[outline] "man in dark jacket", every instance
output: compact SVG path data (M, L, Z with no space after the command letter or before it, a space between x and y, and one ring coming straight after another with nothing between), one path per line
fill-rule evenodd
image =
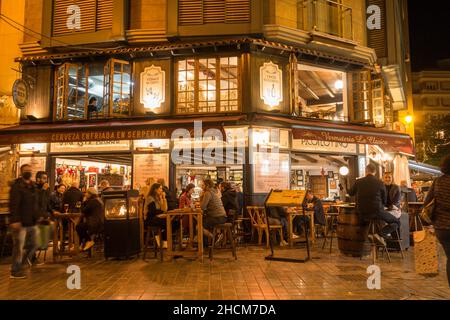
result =
M357 180L354 185L349 191L349 196L356 196L356 209L358 214L363 222L367 223L371 220L380 220L385 222L388 224L380 230L379 233L374 235L375 239L382 244L386 245L384 238L397 229L400 225L399 220L384 210L384 206L387 201L386 189L383 182L375 176L376 172L376 166L370 163L366 168L366 177Z
M238 207L239 207L237 200L237 194L235 190L234 190L229 182L223 182L221 185L221 200L228 217L228 222L233 222L238 211Z
M157 183L161 184L163 188L163 190L165 194L168 206L168 210L174 210L178 208L178 202L175 193L174 193L166 186L165 181L165 180L161 178L157 180Z
M384 180L386 191L386 201L385 206L388 212L394 216L399 219L401 215L401 191L399 185L394 184L393 175L389 172L384 173Z
M39 220L44 220L50 218L50 213L51 211L50 206L50 202L51 194L48 182L48 177L47 173L43 171L39 171L36 175L36 182L38 193L38 210Z
M66 191L63 197L63 206L67 204L69 208L69 212L79 212L81 208L77 208L77 203L79 203L80 207L83 200L83 193L79 190L77 181L76 183L75 181L70 188Z
M302 205L305 210L309 210L314 211L314 223L324 226L326 222L324 210L321 200L314 195L311 190L307 190L304 200ZM303 233L303 228L305 225L309 228L310 220L308 216L305 217L301 216L296 216L294 219L293 224L297 226L297 230L299 230L299 233Z
M11 221L10 226L12 233L13 245L11 274L10 278L15 279L22 279L26 277L22 267L23 257L25 257L27 263L31 266L31 262L37 249L39 233L36 223L38 219L38 192L36 184L31 180L32 174L32 169L30 165L25 164L20 167L21 176L13 182L10 192L10 205Z

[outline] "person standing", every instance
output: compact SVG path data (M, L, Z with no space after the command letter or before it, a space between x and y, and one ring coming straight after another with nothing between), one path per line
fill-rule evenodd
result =
M450 253L450 154L442 159L440 167L443 174L440 178L435 179L425 200L424 206L428 205L434 198L435 204L432 222L437 238L443 247L447 260L446 266L447 278L449 286L450 288L450 259L449 261Z
M38 217L38 192L36 184L32 180L32 169L30 165L25 164L20 167L21 176L14 181L10 191L10 203L11 221L10 226L12 233L13 244L11 273L10 278L15 279L20 279L27 278L22 268L23 258L25 258L27 263L31 266L34 255L38 247L39 230L36 225Z
M394 183L392 173L386 172L384 175L384 182L386 190L386 201L385 206L388 212L398 219L400 218L401 214L401 191L399 186Z
M238 206L238 213L237 211L238 216L241 216L243 212L244 204L244 193L243 195L241 184L237 184L236 187L237 196Z
M39 211L38 213L40 221L44 220L48 220L50 217L50 201L51 195L50 188L48 182L48 174L44 171L39 171L36 175L36 182L38 193L38 205Z
M385 246L386 244L385 238L400 226L399 220L384 210L384 206L387 201L386 189L383 182L375 176L376 172L376 166L370 163L366 168L366 175L364 178L358 179L349 191L349 196L356 196L356 210L360 218L363 223L369 223L370 220L380 220L386 222L387 225L382 228L378 233L373 236L378 242ZM369 239L371 239L371 235L369 235Z
M63 197L63 207L68 204L68 211L71 212L79 212L78 204L80 207L83 200L83 194L79 188L79 184L77 182L73 182L71 186L65 193Z

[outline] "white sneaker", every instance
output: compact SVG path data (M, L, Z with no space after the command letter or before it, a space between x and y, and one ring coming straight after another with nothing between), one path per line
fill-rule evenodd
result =
M283 239L280 243L280 246L288 246L288 243L284 240Z

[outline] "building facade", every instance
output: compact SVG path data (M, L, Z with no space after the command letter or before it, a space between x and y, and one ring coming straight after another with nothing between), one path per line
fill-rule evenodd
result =
M109 179L113 186L141 188L148 177L165 178L173 190L181 191L187 184L208 176L217 181L229 180L243 186L247 204L260 203L271 189L310 188L324 200L339 197L342 189L360 175L368 161L378 162L381 170L387 170L393 157L414 154L410 135L393 130L409 107L407 49L400 44L383 51L382 44L405 42L406 0L392 6L391 1L351 0L338 1L254 0L73 0L45 0L25 2L25 28L39 35L39 40L25 33L19 59L24 75L32 83L28 103L22 109L20 125L0 131L0 144L13 145L20 158L19 164L32 162L36 168L49 171L53 184L77 181L84 186L95 186L100 179ZM369 31L369 20L374 24Z

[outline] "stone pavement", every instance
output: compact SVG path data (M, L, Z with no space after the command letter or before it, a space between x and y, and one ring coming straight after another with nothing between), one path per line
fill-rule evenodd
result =
M429 278L414 273L413 247L409 249L403 261L398 253L391 253L392 263L382 258L377 264L381 269L381 290L368 290L367 285L368 275L366 271L372 260L368 257L363 259L341 256L336 247L331 255L320 249L320 239L312 251L313 260L305 264L269 261L264 259L271 251L256 246L238 247L238 261L233 260L229 251L215 250L215 260L211 262L205 257L204 263L182 259L162 263L153 259L146 261L136 258L128 261L110 260L106 261L100 257L89 258L83 257L74 261L68 260L55 264L49 262L42 266L34 267L28 274L29 278L22 280L9 280L9 258L0 261L0 299L147 299L163 300L168 299L198 300L215 299L271 299L392 299L396 300L417 299L450 299L450 290L446 282L444 258L441 253L440 273L437 277ZM81 267L81 290L68 290L66 284L68 276L65 269L73 263ZM276 256L295 258L302 258L306 252L302 248L290 249L276 249Z

